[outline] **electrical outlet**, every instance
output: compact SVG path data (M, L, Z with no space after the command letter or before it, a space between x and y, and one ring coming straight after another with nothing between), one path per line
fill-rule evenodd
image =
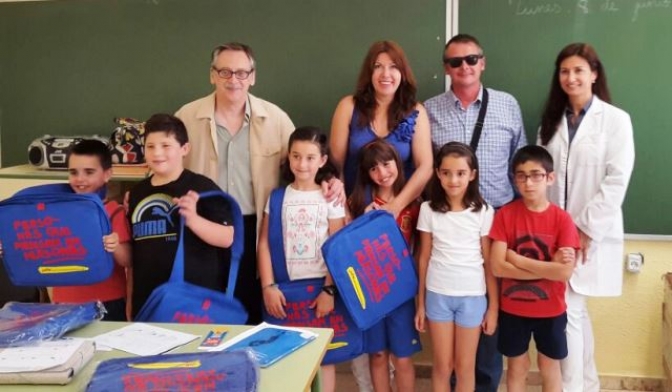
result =
M644 262L644 256L640 253L629 253L626 258L626 264L625 266L626 270L632 273L639 273Z

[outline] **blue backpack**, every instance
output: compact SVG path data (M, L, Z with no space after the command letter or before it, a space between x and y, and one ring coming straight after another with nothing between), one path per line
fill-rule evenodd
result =
M134 321L186 323L231 324L243 324L247 321L248 315L241 302L234 297L237 277L244 244L244 229L242 215L237 202L229 195L221 191L208 191L200 194L199 200L214 196L222 197L230 204L234 230L234 239L231 249L231 260L226 294L184 281L184 217L180 221L180 230L178 246L169 280L155 289L137 315Z
M140 391L162 391L166 392L193 391L209 391L252 392L257 391L259 380L259 371L254 360L248 352L244 351L234 352L212 352L156 355L152 356L109 359L99 364L88 385L86 391L91 392Z
M324 285L324 278L306 279L290 281L286 264L282 226L282 205L286 188L282 187L274 190L270 196L268 233L274 277L287 302L286 311L287 315L286 319L278 319L267 313L263 306L263 313L264 321L278 325L323 328L330 328L334 329L334 335L322 363L323 365L339 363L355 358L363 353L363 332L356 326L346 308L340 295L336 293L334 310L327 316L320 318L316 317L314 309L309 309L309 305L316 299Z
M414 298L418 290L418 278L414 262L405 240L393 216L385 210L373 210L359 217L329 238L322 246L323 255L328 268L342 298L356 325L363 330L370 328L397 307Z
M14 284L20 286L59 286L86 285L100 282L108 278L112 272L113 266L112 254L105 251L101 237L111 233L111 225L100 196L96 194L75 194L68 184L49 184L26 188L0 203L0 240L4 252L3 261L9 277Z

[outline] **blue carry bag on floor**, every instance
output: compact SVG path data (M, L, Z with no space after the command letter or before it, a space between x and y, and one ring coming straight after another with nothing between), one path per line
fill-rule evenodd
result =
M418 289L418 279L414 262L405 240L393 216L384 210L374 210L359 217L325 241L322 248L323 256L340 294L357 326L363 329L368 329L397 307L416 296Z
M100 363L88 384L86 392L157 391L168 392L199 391L253 392L258 390L259 376L259 371L251 353L244 351L218 352L175 354L169 354L141 357L109 359Z
M5 268L11 281L17 286L65 286L94 284L109 278L113 268L112 254L104 250L102 237L111 233L111 225L100 196L96 194L75 194L68 184L49 184L26 188L0 203L0 241L3 246Z
M327 316L320 318L315 317L315 309L309 309L310 305L321 292L324 282L324 278L296 280L290 282L285 259L282 225L282 204L286 187L274 189L271 195L269 207L269 244L275 281L285 297L287 318L283 319L276 318L267 313L264 306L263 311L264 321L278 325L323 328L331 328L335 331L322 363L323 365L339 363L355 358L363 352L363 332L356 326L338 293L335 296L335 306L333 311Z
M227 288L225 293L189 283L184 280L184 218L180 217L180 225L179 242L174 261L171 275L168 281L155 289L137 315L134 321L157 322L190 323L245 324L248 316L247 312L239 300L234 297L237 277L244 244L244 229L242 215L237 202L229 195L221 191L208 191L199 194L199 200L211 197L221 197L230 204L234 231L234 239L231 248L231 260Z

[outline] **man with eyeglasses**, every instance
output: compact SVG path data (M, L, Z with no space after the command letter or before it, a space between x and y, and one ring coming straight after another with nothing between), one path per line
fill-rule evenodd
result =
M210 82L214 87L213 93L183 106L176 114L186 125L192 150L185 159L185 167L195 172L206 175L237 200L244 216L245 234L245 247L240 267L235 295L245 306L249 315L248 324L256 324L262 321L261 308L262 304L261 289L257 278L256 249L258 224L263 216L263 210L271 190L279 185L281 162L286 156L289 137L295 128L288 115L276 105L251 95L248 90L255 84L255 60L251 48L244 44L234 42L218 46L213 50L210 68Z
M514 97L507 93L484 87L481 83L481 75L485 68L486 60L479 42L475 37L467 34L459 34L450 39L444 49L443 60L445 73L450 77L451 85L449 90L424 102L429 117L433 144L439 147L450 141L457 141L471 145L476 151L480 169L479 176L480 190L487 203L497 209L514 198L514 186L510 169L511 161L516 151L527 143L520 108ZM502 355L497 352L497 333L491 336L481 334L476 361L476 392L496 392L500 381L503 369Z

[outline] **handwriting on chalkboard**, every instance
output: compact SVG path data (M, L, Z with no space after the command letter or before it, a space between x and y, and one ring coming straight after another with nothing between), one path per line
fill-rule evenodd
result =
M672 5L672 0L647 0L643 1L636 1L635 4L632 19L633 22L636 22L640 14L640 10L651 9L670 8Z
M87 252L79 237L73 235L69 227L62 226L58 226L58 219L48 216L44 218L21 220L17 220L13 222L13 227L16 234L16 238L13 244L13 248L22 252L24 261L38 261L45 265L53 264L65 261L80 260L84 258Z
M579 15L587 15L601 13L627 13L631 15L630 20L634 23L644 16L644 12L663 9L672 9L672 0L638 0L634 1L628 0L574 0L565 2L559 1L517 0L509 0L509 5L517 16L528 17L539 15L548 15L573 13Z

